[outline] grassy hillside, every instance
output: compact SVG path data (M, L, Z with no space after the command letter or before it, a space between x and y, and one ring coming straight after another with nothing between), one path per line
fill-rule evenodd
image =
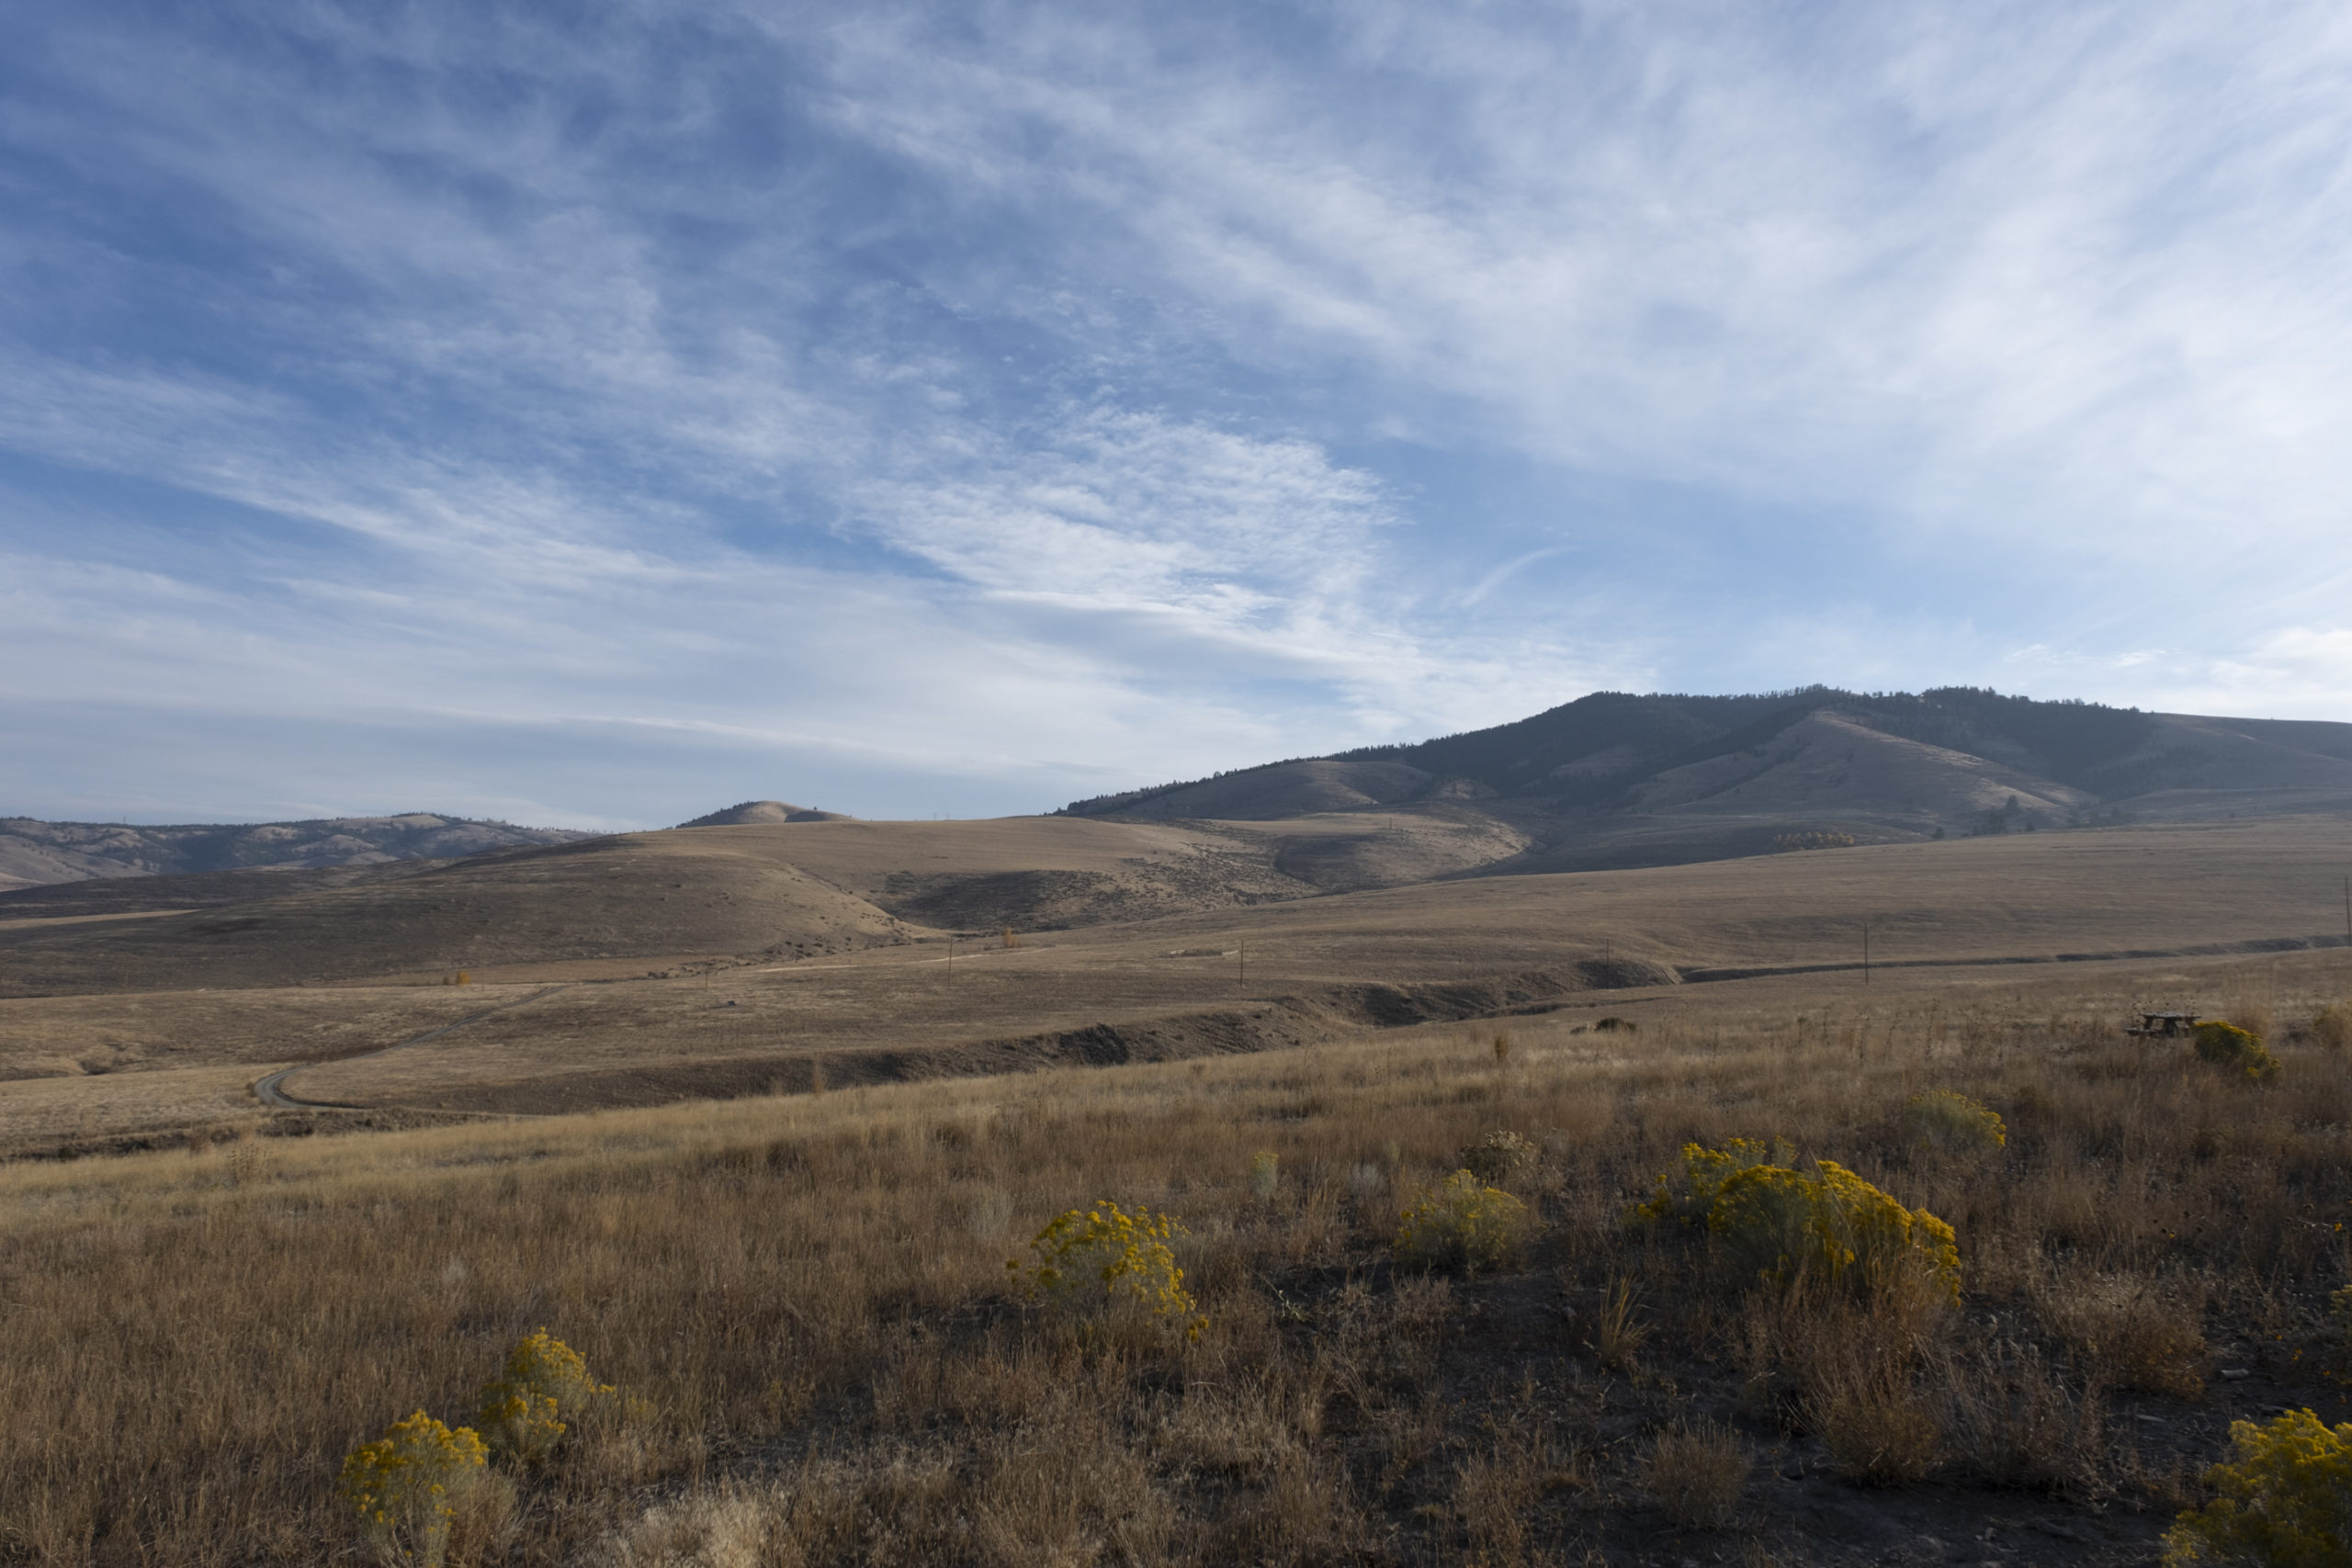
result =
M1280 818L1296 813L1471 800L1543 842L1555 863L1663 863L1766 852L1774 837L1826 829L1870 839L2013 831L2143 817L2177 820L2352 808L2352 726L2157 715L2077 702L2041 702L1970 688L1869 694L1819 688L1736 697L1600 693L1515 723L1413 744L1366 749L1074 803L1064 810L1077 816Z
M418 858L447 859L500 848L567 842L592 836L572 830L536 829L419 813L390 817L335 818L260 824L153 826L41 821L24 818L0 818L0 891L92 878L218 873L255 868L311 870Z

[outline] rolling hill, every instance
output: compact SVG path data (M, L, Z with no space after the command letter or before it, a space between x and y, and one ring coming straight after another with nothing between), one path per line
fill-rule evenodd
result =
M314 870L416 859L449 859L499 848L560 843L593 836L573 830L531 828L422 813L387 817L348 818L258 824L145 826L114 823L48 822L27 818L0 818L0 891L90 879L220 873L250 870Z
M2352 811L2352 725L2150 713L2076 702L2041 702L1970 688L1867 695L1824 687L1743 696L1596 694L1518 722L1421 742L1283 762L1070 804L1063 815L1149 819L1281 820L1312 813L1476 811L1524 833L1530 845L1512 863L1482 869L1537 871L1677 863L1764 852L1794 840L1877 842L2098 825Z

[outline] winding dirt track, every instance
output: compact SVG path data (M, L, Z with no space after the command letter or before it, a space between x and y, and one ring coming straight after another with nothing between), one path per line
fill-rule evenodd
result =
M527 996L504 1002L372 1052L337 1059L344 1062L368 1059L434 1040L455 1031L471 1025L496 1014L537 1000L567 987L560 984L547 987ZM285 1081L310 1063L268 1073L250 1086L253 1093L265 1106L286 1109L367 1109L344 1103L311 1100L291 1096L284 1088Z

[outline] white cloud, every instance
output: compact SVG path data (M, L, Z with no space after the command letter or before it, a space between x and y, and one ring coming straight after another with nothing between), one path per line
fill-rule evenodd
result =
M2352 413L2350 24L2334 8L2278 2L2231 15L2181 2L2136 7L1349 6L1272 18L1261 12L612 7L581 26L457 10L254 12L249 29L46 22L0 137L63 193L0 242L0 444L43 465L161 486L143 504L25 499L9 521L1 650L86 703L169 701L241 716L354 711L388 691L416 724L692 735L755 753L863 758L864 777L1112 784L1511 718L1592 686L2026 680L2146 703L2340 704ZM2134 623L2192 583L2215 647L2178 655ZM1489 505L1460 476L1489 464L1528 475L1520 499Z

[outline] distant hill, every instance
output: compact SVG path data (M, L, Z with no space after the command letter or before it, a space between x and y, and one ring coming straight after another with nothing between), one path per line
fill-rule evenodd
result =
M1762 852L1797 841L1869 841L2094 826L2130 820L2181 820L2352 810L2352 725L2159 714L2072 701L2042 702L1971 688L1869 694L1817 687L1743 696L1596 694L1521 721L1413 744L1361 749L1072 803L1063 815L1172 819L1277 820L1311 814L1401 808L1493 815L1537 840L1510 869L1532 870L1660 863Z
M152 826L43 821L27 818L0 818L0 890L84 880L251 870L316 869L470 855L486 850L560 843L597 835L565 829L536 829L422 813L259 824Z
M684 829L727 826L854 820L848 815L799 807L774 799L744 802L677 825Z

